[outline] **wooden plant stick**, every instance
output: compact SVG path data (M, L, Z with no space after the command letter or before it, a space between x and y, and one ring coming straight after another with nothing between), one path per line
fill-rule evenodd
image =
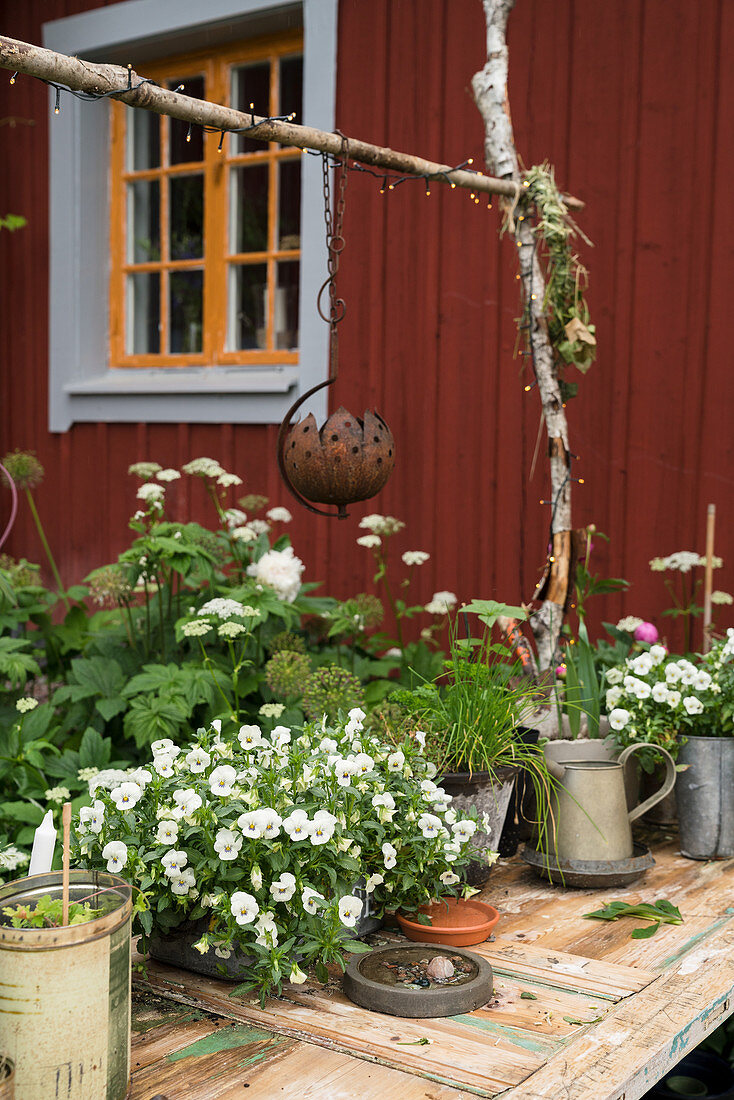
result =
M705 567L703 623L703 637L702 652L706 653L710 650L711 640L712 604L711 600L713 580L713 558L716 508L715 504L708 504L707 516L706 550Z
M259 116L181 94L148 82L140 84L141 76L132 70L115 65L89 62L4 36L0 36L0 68L58 83L74 90L95 94L104 94L119 89L114 98L130 106L224 132L254 126L247 136L265 142L276 141L288 146L325 152L337 157L341 155L342 139L338 134L295 124L289 121L264 120ZM513 182L459 169L410 154L371 144L349 136L349 155L352 160L391 172L428 178L478 192L513 197L517 191ZM584 203L567 195L563 202L575 209L583 208ZM126 91L129 81L132 90Z
M63 835L62 846L62 922L64 926L68 925L69 909L69 879L70 857L70 833L72 804L68 802L63 805L62 816Z

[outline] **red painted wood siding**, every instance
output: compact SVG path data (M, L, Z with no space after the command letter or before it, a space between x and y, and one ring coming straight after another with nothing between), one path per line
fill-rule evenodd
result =
M571 440L585 484L574 489L574 524L596 523L613 541L598 548L599 569L634 581L630 596L598 606L605 619L631 612L658 620L666 601L661 579L648 573L647 559L679 549L703 549L707 503L718 504L717 550L726 559L716 587L734 589L734 536L727 519L733 477L728 286L731 281L732 205L726 190L733 173L734 69L722 60L734 53L734 6L722 0L609 0L519 0L510 22L510 94L518 146L526 163L551 160L560 183L589 204L579 220L597 247L582 254L591 274L590 300L599 338L599 358L568 409ZM349 310L341 332L341 374L334 400L357 413L373 403L385 415L397 440L398 466L385 491L342 524L299 513L291 532L310 579L323 579L330 593L344 596L371 586L370 554L355 546L360 514L389 511L408 523L398 549L426 548L432 556L415 581L419 600L442 588L514 602L529 596L546 551L548 510L537 502L548 494L543 442L532 480L529 475L541 415L536 391L526 395L513 350L518 301L511 242L497 240L498 215L459 191L409 182L383 197L374 178L353 174L349 186L341 285ZM28 229L0 236L2 334L0 447L35 448L48 472L36 497L66 582L75 581L124 547L137 484L125 474L130 462L147 457L174 467L199 454L211 455L244 478L246 491L266 492L274 503L290 504L278 481L274 455L276 427L245 426L77 425L61 436L47 433L47 135L50 119L45 88L24 78L12 89L0 75L0 139L5 170L0 181L0 210L26 214ZM469 91L471 76L485 61L481 0L340 0L337 125L349 134L453 163L482 155L482 125ZM89 0L5 0L2 27L12 36L39 43L41 22L97 6ZM40 561L41 550L26 509L22 508L9 550ZM204 503L195 485L189 503L201 517Z

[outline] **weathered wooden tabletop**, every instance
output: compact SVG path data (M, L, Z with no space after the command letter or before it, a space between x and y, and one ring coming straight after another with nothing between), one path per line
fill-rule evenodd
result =
M491 961L495 976L495 995L487 1005L469 1014L433 1020L407 1020L368 1012L347 1000L338 986L287 986L282 997L265 1004L228 996L232 986L151 962L146 978L135 978L132 1100L225 1100L247 1096L248 1100L351 1100L457 1100L461 1097L502 1095L507 1100L636 1100L734 1010L734 861L701 863L680 858L675 839L662 837L652 846L657 865L631 887L599 891L562 889L545 884L517 859L496 866L482 896L501 911L496 940L474 949ZM631 919L610 923L585 920L582 915L613 899L653 901L664 896L680 908L684 924L662 926L650 940L630 940ZM429 1038L427 1046L410 1041Z

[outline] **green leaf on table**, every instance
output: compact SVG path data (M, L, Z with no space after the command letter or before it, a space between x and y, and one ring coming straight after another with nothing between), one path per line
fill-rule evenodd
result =
M660 922L656 922L649 925L636 928L631 932L631 939L644 939L651 938L658 931L661 926Z
M527 991L522 991L519 998L523 999L538 1000L537 995L531 992Z

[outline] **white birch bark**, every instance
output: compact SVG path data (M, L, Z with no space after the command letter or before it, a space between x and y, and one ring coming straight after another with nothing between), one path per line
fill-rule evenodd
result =
M550 497L551 550L549 554L547 582L537 591L543 596L541 605L530 617L541 673L555 663L570 580L571 550L571 489L567 423L543 306L545 282L538 258L530 219L518 220L510 217L510 229L518 246L522 292L529 311L530 337L537 381L547 433L551 488ZM514 181L518 190L522 183L510 112L507 89L508 55L506 40L507 21L516 0L483 0L487 31L487 63L472 79L474 99L485 123L485 159L488 170L499 177Z

